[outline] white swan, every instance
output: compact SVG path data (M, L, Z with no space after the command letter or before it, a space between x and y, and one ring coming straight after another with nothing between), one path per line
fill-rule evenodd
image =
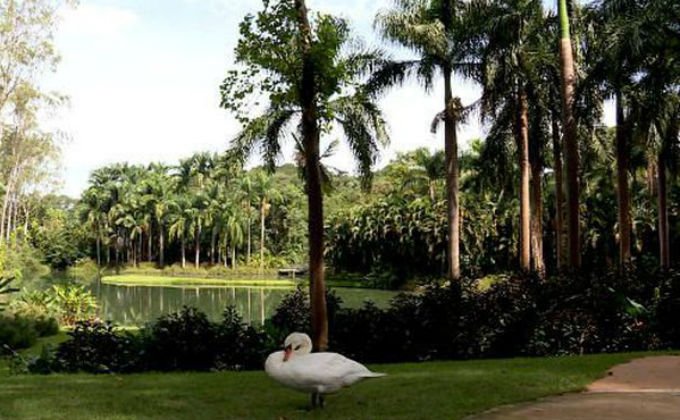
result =
M363 365L336 353L325 352L311 353L312 343L308 335L301 333L292 333L286 338L283 351L278 351L269 355L265 362L265 370L267 374L279 383L299 391L311 393L312 408L318 406L323 407L325 394L334 393L365 378L383 377L387 374L373 372Z

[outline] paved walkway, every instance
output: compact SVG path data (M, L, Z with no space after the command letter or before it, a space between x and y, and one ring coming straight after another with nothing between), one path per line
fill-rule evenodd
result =
M660 356L638 359L612 368L606 377L591 384L584 393L570 394L546 398L535 402L498 408L471 418L475 420L517 420L522 419L531 420L540 419L563 420L641 420L645 419L664 420L680 420L680 356Z

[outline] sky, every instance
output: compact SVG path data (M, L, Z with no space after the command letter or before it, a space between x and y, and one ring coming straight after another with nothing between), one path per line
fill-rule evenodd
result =
M116 162L143 163L160 161L172 164L198 151L223 152L241 127L227 111L219 107L219 85L233 64L233 51L238 38L238 24L245 14L262 8L260 0L82 0L77 8L64 10L55 42L62 58L57 72L46 79L46 86L69 96L69 104L52 117L54 125L69 136L63 147L61 167L62 193L76 198L86 186L91 170ZM391 139L390 145L382 150L378 168L398 153L423 146L432 149L443 147L443 133L432 135L428 129L433 116L443 108L440 85L436 84L429 96L414 82L388 92L381 100ZM376 11L390 6L390 0L308 0L308 7L313 11L329 12L350 19L354 33L370 45L379 41L372 25ZM348 148L342 146L325 164L346 171L354 171L355 165ZM476 100L482 91L470 82L455 79L454 90L466 105ZM483 135L483 129L475 117L459 129L459 138L464 146L469 140ZM292 145L285 147L280 162L291 161ZM405 52L395 47L390 50L395 57L403 57Z

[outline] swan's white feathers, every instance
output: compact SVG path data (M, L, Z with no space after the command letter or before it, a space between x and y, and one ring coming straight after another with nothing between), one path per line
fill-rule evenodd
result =
M326 394L336 392L342 388L349 386L365 378L385 376L385 374L372 372L362 364L336 353L326 352L306 354L294 354L287 361L283 362L284 354L283 350L270 354L265 363L265 370L269 376L284 385L303 392Z

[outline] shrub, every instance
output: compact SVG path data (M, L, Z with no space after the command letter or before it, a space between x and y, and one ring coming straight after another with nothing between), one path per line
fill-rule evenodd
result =
M258 331L251 326L243 322L242 318L234 307L228 307L224 312L222 321L217 328L217 347L219 351L215 365L216 368L230 370L260 369L265 358L269 345L267 335Z
M73 330L68 333L70 339L60 344L56 352L56 356L51 364L53 371L76 372L80 371L92 373L121 372L128 372L140 369L140 347L139 338L129 333L118 333L112 323L94 320L77 321ZM45 358L35 363L45 363Z
M218 329L216 325L209 321L205 313L199 311L195 308L185 307L179 312L162 316L153 324L144 331L149 366L156 370L209 370L214 366L218 351L217 347Z
M55 302L54 296L48 292L35 290L37 291L25 291L17 298L12 301L10 305L10 310L14 313L30 317L37 317L41 316L46 317L59 317L59 308Z
M31 347L36 343L38 336L34 322L30 319L26 317L16 315L12 317L4 316L0 317L0 352L7 354L10 349L21 349Z
M39 316L34 319L34 328L39 338L40 337L45 337L52 336L58 334L59 330L59 325L55 318L48 318L43 316Z
M84 286L69 285L65 286L58 285L54 285L52 291L54 298L54 303L59 309L61 320L63 324L69 326L73 325L77 322L93 317L96 313L98 307L96 299L90 291L86 290Z
M662 346L667 347L680 348L680 322L677 320L680 313L680 272L676 271L670 271L665 275L658 288L656 294L655 306L653 310L654 320L653 329L660 338Z

